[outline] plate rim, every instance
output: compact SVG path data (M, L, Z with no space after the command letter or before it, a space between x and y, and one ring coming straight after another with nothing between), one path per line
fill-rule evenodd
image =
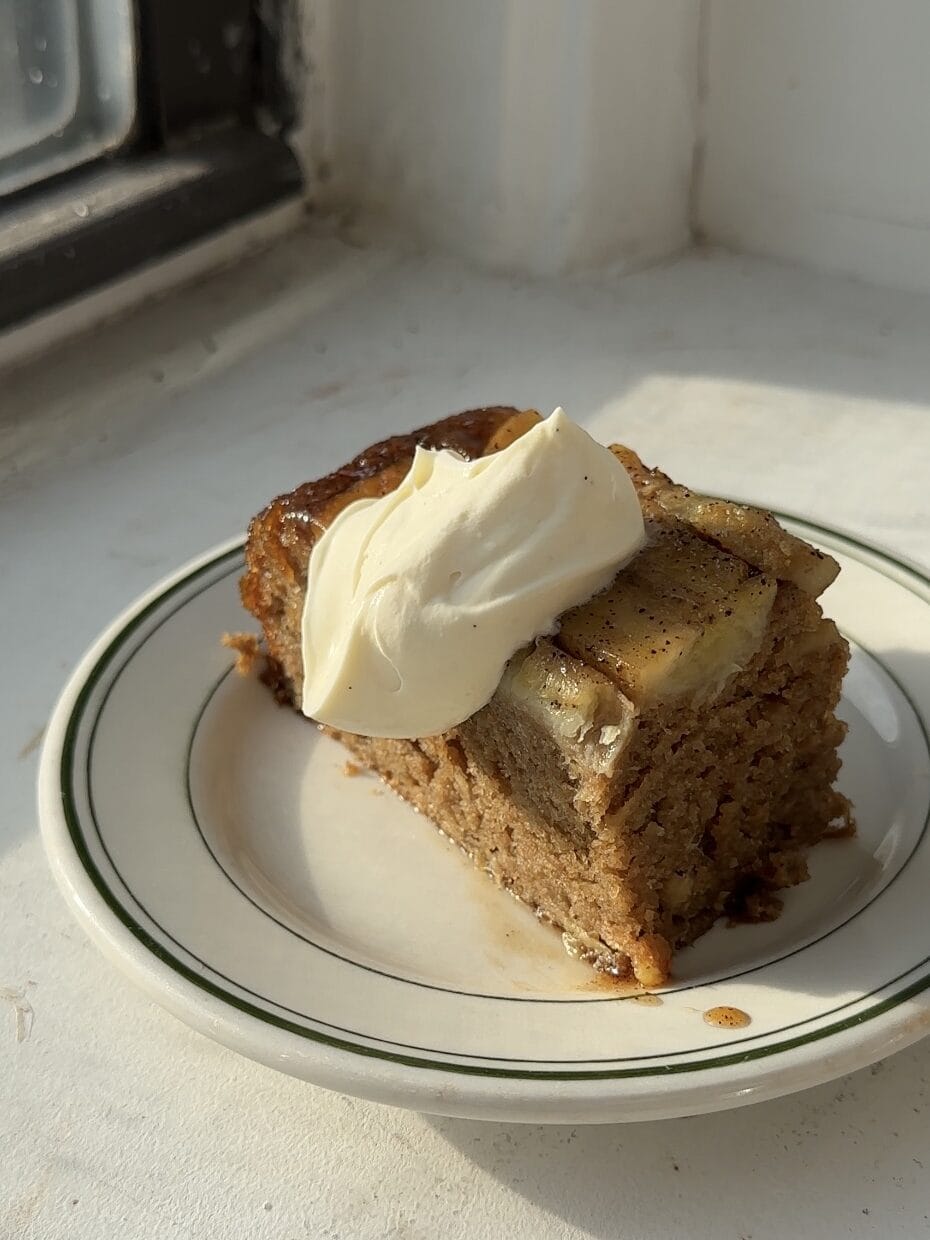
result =
M540 1101L525 1086L548 1086L550 1104L565 1091L614 1082L622 1087L609 1093L615 1107L637 1093L649 1097L657 1080L677 1077L673 1096L707 1094L698 1079L724 1068L752 1067L753 1084L747 1088L744 1071L730 1092L719 1092L719 1074L712 1088L719 1098L704 1099L696 1109L703 1111L769 1097L840 1075L930 1033L930 1022L905 1016L906 1004L930 989L930 970L862 1012L780 1042L683 1064L570 1070L529 1069L436 1060L360 1044L299 1025L249 1004L176 959L141 926L98 870L83 841L77 809L66 773L83 713L95 687L126 640L152 612L196 577L242 550L244 538L236 535L174 570L124 609L91 645L71 675L53 711L39 766L39 810L43 840L56 880L85 930L98 946L153 997L180 1018L244 1054L326 1085L387 1101L450 1113L450 1104L435 1106L443 1077L466 1078L471 1090L479 1082L505 1094L504 1111L511 1113L518 1094L531 1104ZM906 587L930 607L930 575L906 557L837 528L780 509L775 517L853 549L854 557ZM830 1038L835 1048L828 1071L815 1071L821 1056L814 1056L812 1080L778 1085L782 1068L772 1061L787 1053L815 1048ZM629 1118L694 1113L683 1096L673 1108L654 1105ZM486 1114L493 1098L469 1105L459 1098L457 1114ZM928 957L877 989L876 995L930 964ZM295 1037L318 1053L297 1054L289 1041ZM905 695L926 735L928 723L904 688ZM289 1044L268 1058L269 1041ZM692 1078L694 1089L682 1089L679 1082Z

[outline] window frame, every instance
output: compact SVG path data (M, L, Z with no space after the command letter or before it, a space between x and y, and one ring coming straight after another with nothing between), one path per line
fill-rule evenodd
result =
M209 236L234 223L303 194L302 171L285 138L296 119L298 101L281 68L286 39L297 37L296 0L134 0L136 23L137 107L131 135L121 149L0 198L0 330L13 327Z

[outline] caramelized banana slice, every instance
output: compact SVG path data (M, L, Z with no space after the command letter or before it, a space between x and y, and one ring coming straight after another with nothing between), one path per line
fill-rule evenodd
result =
M761 644L776 590L776 582L733 556L703 540L678 521L648 522L649 542L606 590L563 616L557 640L564 650L610 677L637 707L674 698L698 704L714 699L730 676L745 667Z
M646 515L658 512L673 516L691 525L700 535L777 579L794 583L813 597L818 597L837 576L840 567L833 558L784 530L771 513L753 507L702 495L675 483L659 470L649 469L631 449L616 443L610 448L633 479Z

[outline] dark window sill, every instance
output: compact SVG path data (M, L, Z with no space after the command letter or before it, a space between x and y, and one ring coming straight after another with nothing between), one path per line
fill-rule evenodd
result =
M301 195L303 184L298 162L284 140L244 128L232 128L198 137L171 151L147 153L91 165L40 190L18 196L0 211L0 330L17 324L170 255L235 222Z

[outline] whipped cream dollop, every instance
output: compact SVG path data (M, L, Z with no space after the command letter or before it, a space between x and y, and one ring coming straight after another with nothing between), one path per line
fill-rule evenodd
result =
M537 636L553 631L560 614L604 588L645 541L642 511L631 480L616 457L558 410L502 450L470 462L450 451L418 449L401 486L383 497L357 499L337 516L311 554L302 630L303 714L342 730L380 737L411 738L433 735L458 725L490 700L513 653Z

